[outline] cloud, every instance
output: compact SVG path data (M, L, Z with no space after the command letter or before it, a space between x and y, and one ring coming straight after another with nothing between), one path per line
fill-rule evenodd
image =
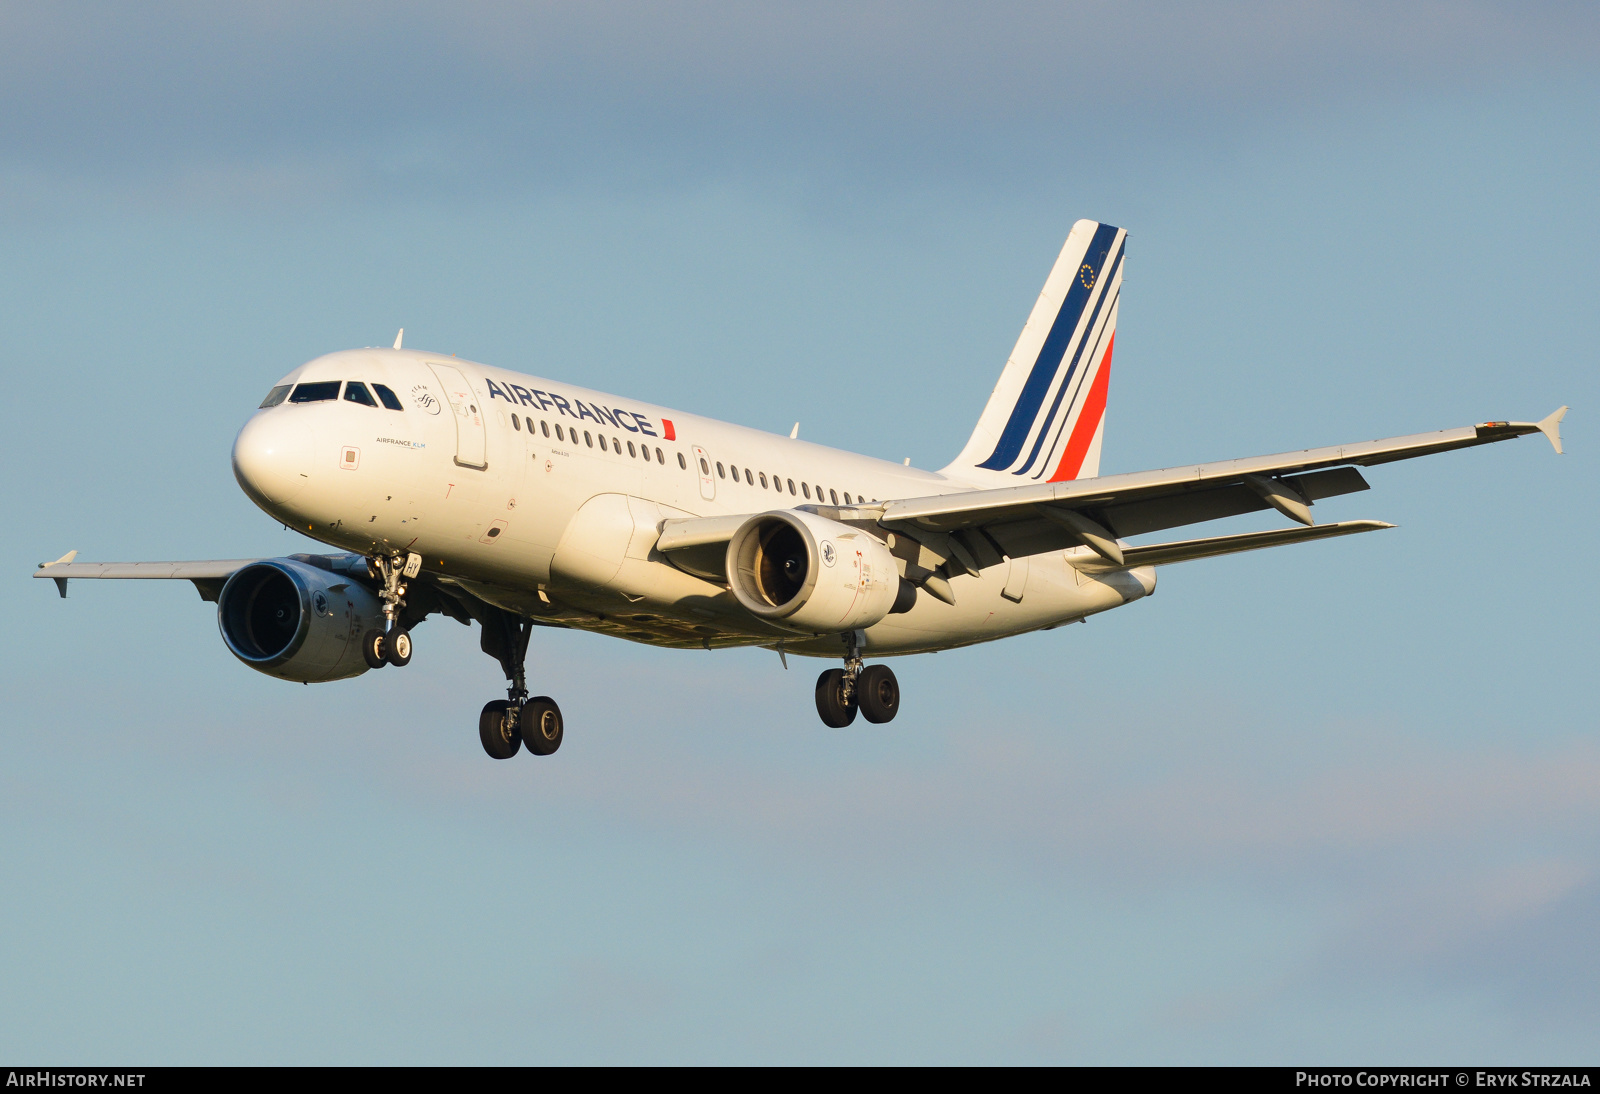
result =
M1576 4L1200 3L655 5L634 2L608 5L477 3L453 5L257 3L118 8L85 5L12 5L0 13L0 140L7 172L141 181L196 177L195 186L228 184L242 168L300 180L307 193L426 192L663 175L699 178L753 171L1017 177L1049 165L1097 163L1088 146L1127 128L1225 132L1248 116L1305 104L1431 86L1469 86L1592 62L1600 51L1600 13Z

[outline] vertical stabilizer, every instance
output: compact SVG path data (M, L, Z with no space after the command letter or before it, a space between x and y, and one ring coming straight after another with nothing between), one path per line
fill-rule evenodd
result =
M974 431L960 455L942 473L987 487L1094 477L1098 471L1127 232L1112 226L1082 219L1074 225Z

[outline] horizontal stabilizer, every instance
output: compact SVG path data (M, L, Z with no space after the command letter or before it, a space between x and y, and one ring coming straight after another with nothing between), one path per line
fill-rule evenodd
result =
M1292 528L1190 540L1136 547L1124 547L1124 566L1114 566L1089 549L1081 549L1081 556L1070 555L1068 560L1073 567L1089 574L1149 565L1161 565L1395 527L1388 523L1370 520L1359 520L1309 527Z

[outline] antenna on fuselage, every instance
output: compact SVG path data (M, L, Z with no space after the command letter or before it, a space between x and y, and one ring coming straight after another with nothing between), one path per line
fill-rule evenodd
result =
M402 344L404 333L404 329L403 327L399 329L393 345L394 349L398 350L402 348Z
M790 439L797 439L800 422L795 422L790 434Z

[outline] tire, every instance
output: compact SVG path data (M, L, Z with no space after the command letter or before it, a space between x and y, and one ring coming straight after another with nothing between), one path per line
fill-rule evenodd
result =
M529 699L522 708L520 726L522 738L531 754L541 756L553 754L561 745L564 732L564 720L557 704L546 695Z
M495 700L485 705L480 716L480 739L486 753L492 758L499 760L509 759L518 751L522 742L520 731L516 721L508 721L505 715L511 704L505 700Z
M383 632L375 629L366 632L363 636L361 642L361 650L364 659L369 668L376 669L382 668L388 663L385 656L387 643Z
M396 630L385 637L383 654L387 662L397 667L403 667L410 662L412 654L412 641L407 630Z
M857 701L863 715L869 722L881 724L892 721L897 713L900 700L900 691L896 677L887 665L872 665L864 669L858 679L856 693Z
M817 680L815 695L818 713L824 723L833 728L843 728L852 724L857 712L856 703L845 701L843 690L844 671L838 668L824 671Z

